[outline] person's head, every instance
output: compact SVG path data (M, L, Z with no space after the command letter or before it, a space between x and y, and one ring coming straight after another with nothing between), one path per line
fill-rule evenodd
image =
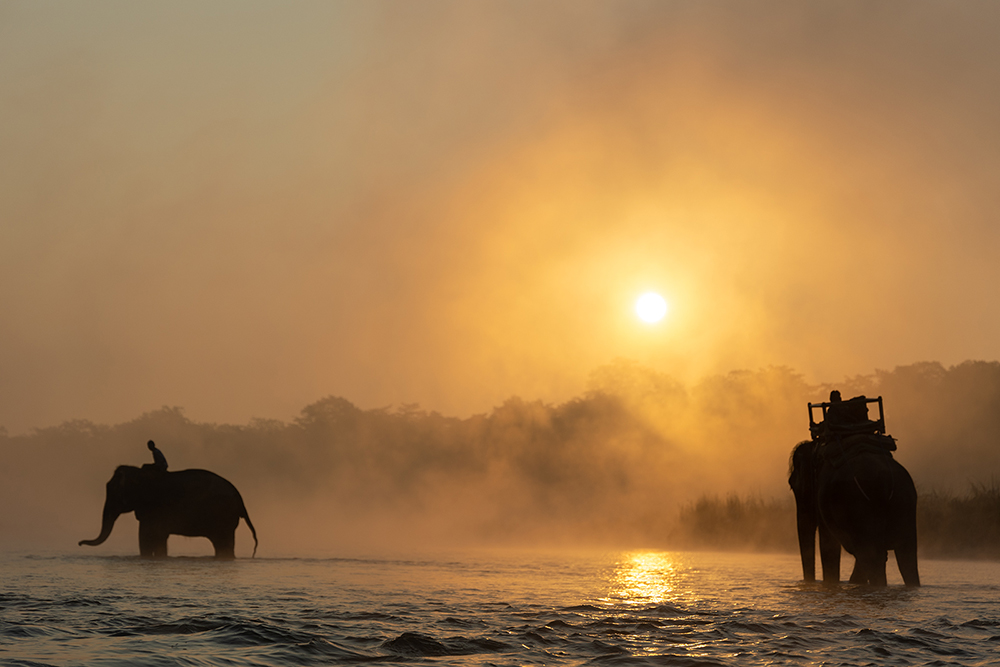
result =
M155 444L153 440L149 440L147 444L149 450L151 450L151 451L155 449Z
M842 399L839 390L832 390L830 394L830 402L840 402Z

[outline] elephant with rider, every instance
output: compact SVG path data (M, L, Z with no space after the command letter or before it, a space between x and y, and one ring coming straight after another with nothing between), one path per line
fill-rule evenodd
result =
M111 533L116 520L122 514L134 512L139 524L139 553L145 557L166 557L168 535L207 537L213 545L217 558L235 558L235 532L241 518L246 522L254 538L254 555L257 547L257 536L241 496L235 486L221 476L206 470L193 469L170 472L153 465L138 467L123 465L117 468L107 484L100 535L95 539L79 541L80 545L96 546L104 543Z
M884 433L884 419L869 422L866 417L842 419L864 403L878 401L881 410L881 399L855 398L841 403L837 393L828 405L831 411L824 423L812 424L814 437L797 445L791 455L789 483L796 500L797 530L804 580L815 581L815 547L817 531L824 583L839 582L841 547L856 558L850 582L885 586L888 551L893 551L905 585L920 586L917 562L916 488L908 472L891 454L896 448L894 439Z

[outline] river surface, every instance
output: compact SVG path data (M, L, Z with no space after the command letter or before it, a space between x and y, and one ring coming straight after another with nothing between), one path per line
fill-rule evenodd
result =
M190 556L157 561L90 553L0 554L0 665L319 665L367 663L453 665L990 665L1000 663L1000 563L922 561L923 588L905 589L890 557L890 588L875 590L845 584L833 589L803 584L796 556L665 552L538 553L493 551L363 558L258 558L224 562ZM845 557L844 577L852 562Z

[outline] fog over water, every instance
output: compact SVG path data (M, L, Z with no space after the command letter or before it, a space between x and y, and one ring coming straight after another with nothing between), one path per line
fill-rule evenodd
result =
M323 550L407 542L668 541L679 505L703 494L787 495L787 451L807 434L805 402L840 391L885 396L889 431L900 440L897 454L923 489L959 490L995 478L1000 264L1000 125L1000 8L992 2L434 2L237 2L145 4L103 0L85 4L6 2L0 8L0 540L8 546L72 544L97 533L103 485L117 464L147 462L146 439L157 440L173 468L210 468L235 482L246 499L266 552ZM632 303L650 289L671 304L667 318L652 326L636 319ZM106 549L134 552L134 525L124 516Z
M808 437L807 401L825 399L830 387L810 385L787 367L731 373L689 387L633 362L619 361L593 373L590 392L558 405L514 397L488 412L467 418L448 417L413 405L366 411L337 396L308 405L294 421L258 420L242 426L190 421L179 408L164 408L114 426L75 421L26 435L1 437L0 546L7 548L67 548L98 533L105 483L117 465L151 462L144 440L153 436L174 470L193 467L217 471L239 487L261 539L260 555L398 552L410 549L491 546L686 547L677 525L679 508L704 496L738 496L792 501L787 485L788 457L793 444ZM1000 398L1000 362L970 362L948 369L931 362L855 378L837 385L845 394L883 395L889 432L899 439L896 457L909 469L922 493L965 493L970 483L995 486L1000 454L996 443ZM129 515L120 518L104 552L130 554L136 551L136 521ZM177 553L212 553L208 540L173 537L170 549ZM786 536L767 545L794 549L794 519L788 515ZM248 555L253 546L248 529L238 529L237 554Z

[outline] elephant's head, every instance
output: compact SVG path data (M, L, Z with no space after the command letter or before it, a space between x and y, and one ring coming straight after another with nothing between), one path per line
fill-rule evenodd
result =
M134 511L147 502L146 498L150 489L150 472L136 467L123 465L118 467L113 476L106 484L106 498L102 515L102 524L99 536L92 540L80 540L79 545L97 546L105 542L109 536L118 517L122 514Z

